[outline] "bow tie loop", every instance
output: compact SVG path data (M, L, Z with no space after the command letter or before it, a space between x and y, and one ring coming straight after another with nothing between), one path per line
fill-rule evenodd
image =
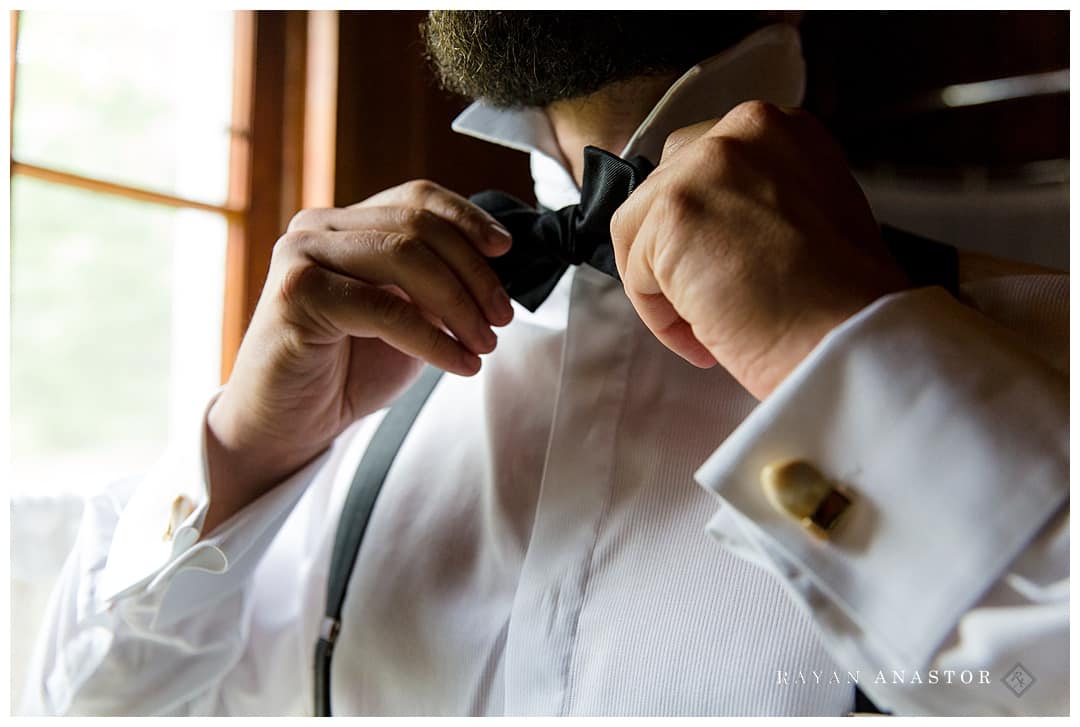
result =
M590 263L597 248L607 248L611 247L610 230L610 221L615 212L652 171L655 166L647 159L641 156L626 160L596 147L588 146L584 152L583 177L581 203L570 207L574 210L570 244L572 256L571 264Z
M505 193L489 190L475 195L469 199L493 216L510 231L514 242L509 252L490 261L511 297L533 312L545 300L569 265L587 264L618 279L610 237L610 219L618 208L654 168L644 156L626 160L596 147L585 147L581 202L555 211L540 211Z

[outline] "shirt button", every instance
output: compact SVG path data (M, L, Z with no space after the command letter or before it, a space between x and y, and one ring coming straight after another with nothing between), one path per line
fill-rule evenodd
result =
M801 523L806 530L818 538L827 539L851 504L852 496L846 489L824 477L818 469L808 462L801 460L789 460L768 465L762 469L760 477L762 487L768 500L780 513Z
M195 505L191 498L186 495L179 495L173 501L170 508L170 514L168 523L165 532L163 533L162 540L167 542L172 540L177 530L186 518L192 514L195 509Z

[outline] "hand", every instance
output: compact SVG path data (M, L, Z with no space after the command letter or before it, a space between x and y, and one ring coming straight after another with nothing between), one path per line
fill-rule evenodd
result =
M477 373L481 364L478 355L495 349L496 336L490 327L507 324L513 316L509 299L484 256L498 256L510 249L511 237L491 216L465 199L431 182L415 181L390 189L348 208L301 210L275 245L266 282L228 383L206 417L212 503L203 530L204 534L316 456L353 421L388 404L420 371L423 361L465 377Z
M815 119L802 110L783 109L761 102L743 103L718 121L683 129L668 138L659 166L618 210L610 223L616 261L626 291L641 319L662 343L694 365L705 368L720 363L758 400L768 396L829 331L882 295L907 287L908 283L886 249L866 199L848 169L841 150Z

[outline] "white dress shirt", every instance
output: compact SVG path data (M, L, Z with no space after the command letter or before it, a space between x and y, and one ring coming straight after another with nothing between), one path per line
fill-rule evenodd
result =
M1068 607L1067 277L1050 275L999 277L963 285L964 303L933 287L883 297L832 332L768 399L759 404L721 368L697 370L660 344L641 323L618 283L588 267L570 269L535 314L520 307L476 377L443 376L404 444L378 501L350 585L331 674L334 714L740 714L841 715L852 709L853 678L881 708L904 714L1065 714L1068 709ZM82 530L51 601L21 708L29 714L305 714L311 711L313 650L324 608L329 557L342 501L381 412L352 425L322 456L197 543L207 503L202 419L145 477L112 485L88 501ZM622 153L658 157L666 133L755 97L795 106L803 93L803 64L795 30L773 25L687 73L657 105ZM808 460L855 492L854 510L834 540L819 542L767 504L758 481L762 466L794 457ZM460 115L455 129L530 152L539 202L556 209L579 195L540 111L500 111L476 104ZM195 508L168 536L163 534L177 496L188 497ZM1035 680L1019 697L1003 681L1018 662Z

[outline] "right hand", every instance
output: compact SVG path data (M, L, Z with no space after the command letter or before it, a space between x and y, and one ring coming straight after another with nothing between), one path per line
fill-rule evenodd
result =
M419 374L424 361L450 372L469 377L480 369L479 354L493 351L497 339L490 327L508 324L514 315L508 298L485 257L502 255L510 249L511 237L493 218L464 198L428 181L411 181L346 208L304 210L296 215L274 249L266 282L229 380L206 417L211 503L203 529L205 534L319 454L352 422L386 405Z

